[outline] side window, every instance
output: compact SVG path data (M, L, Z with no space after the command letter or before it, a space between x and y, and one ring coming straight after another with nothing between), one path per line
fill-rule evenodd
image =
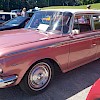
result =
M12 15L12 18L15 18L15 15Z
M0 14L0 20L2 20L7 21L11 19L9 14Z
M5 15L1 14L0 15L0 20L5 20Z
M84 32L91 31L91 16L89 15L76 15L74 19L74 27L72 28L79 30L80 32Z
M96 30L100 29L100 15L93 15L94 27L95 31Z
M62 29L64 34L68 33L70 25L70 22L72 15L71 13L63 13L63 17L62 21L63 21Z
M7 21L11 19L10 14L6 14L6 16L5 20Z

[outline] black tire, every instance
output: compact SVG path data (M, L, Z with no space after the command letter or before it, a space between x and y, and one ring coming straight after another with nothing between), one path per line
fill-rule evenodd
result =
M41 93L45 91L48 87L53 78L54 74L53 65L50 61L46 60L43 60L39 62L32 66L27 72L21 81L19 85L23 91L24 91L29 94L34 95L40 94Z

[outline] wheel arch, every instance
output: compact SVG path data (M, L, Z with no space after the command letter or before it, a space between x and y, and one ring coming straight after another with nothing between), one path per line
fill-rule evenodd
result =
M43 58L45 59L41 59L36 61L32 63L24 75L26 74L28 70L30 70L32 66L33 66L39 62L48 60L49 61L53 64L54 68L54 71L61 72L62 72L62 71L59 64L53 59L49 58Z
M57 75L57 74L62 72L62 71L58 63L54 60L50 58L43 58L45 59L41 59L36 61L31 64L27 70L23 75L23 77L19 80L20 81L16 83L19 84L24 77L25 75L28 71L29 70L33 67L31 66L33 66L38 63L38 62L47 60L51 62L54 66L53 68L54 68L55 75Z

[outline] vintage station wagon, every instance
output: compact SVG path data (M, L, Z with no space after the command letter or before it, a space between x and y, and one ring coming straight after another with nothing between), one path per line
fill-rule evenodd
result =
M73 9L57 9L55 10L45 10L36 12L31 19L24 29L4 31L0 32L0 84L0 88L2 88L12 86L19 84L22 89L26 92L32 94L37 94L43 92L49 85L54 75L60 70L65 73L66 72L80 66L100 58L100 10L85 10L79 9L81 10Z

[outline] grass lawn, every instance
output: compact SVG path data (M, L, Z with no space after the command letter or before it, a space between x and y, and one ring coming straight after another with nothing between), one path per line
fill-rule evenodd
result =
M83 6L55 6L45 7L41 9L86 9L86 5L81 5ZM91 4L91 9L100 9L100 3L94 3L96 4Z

